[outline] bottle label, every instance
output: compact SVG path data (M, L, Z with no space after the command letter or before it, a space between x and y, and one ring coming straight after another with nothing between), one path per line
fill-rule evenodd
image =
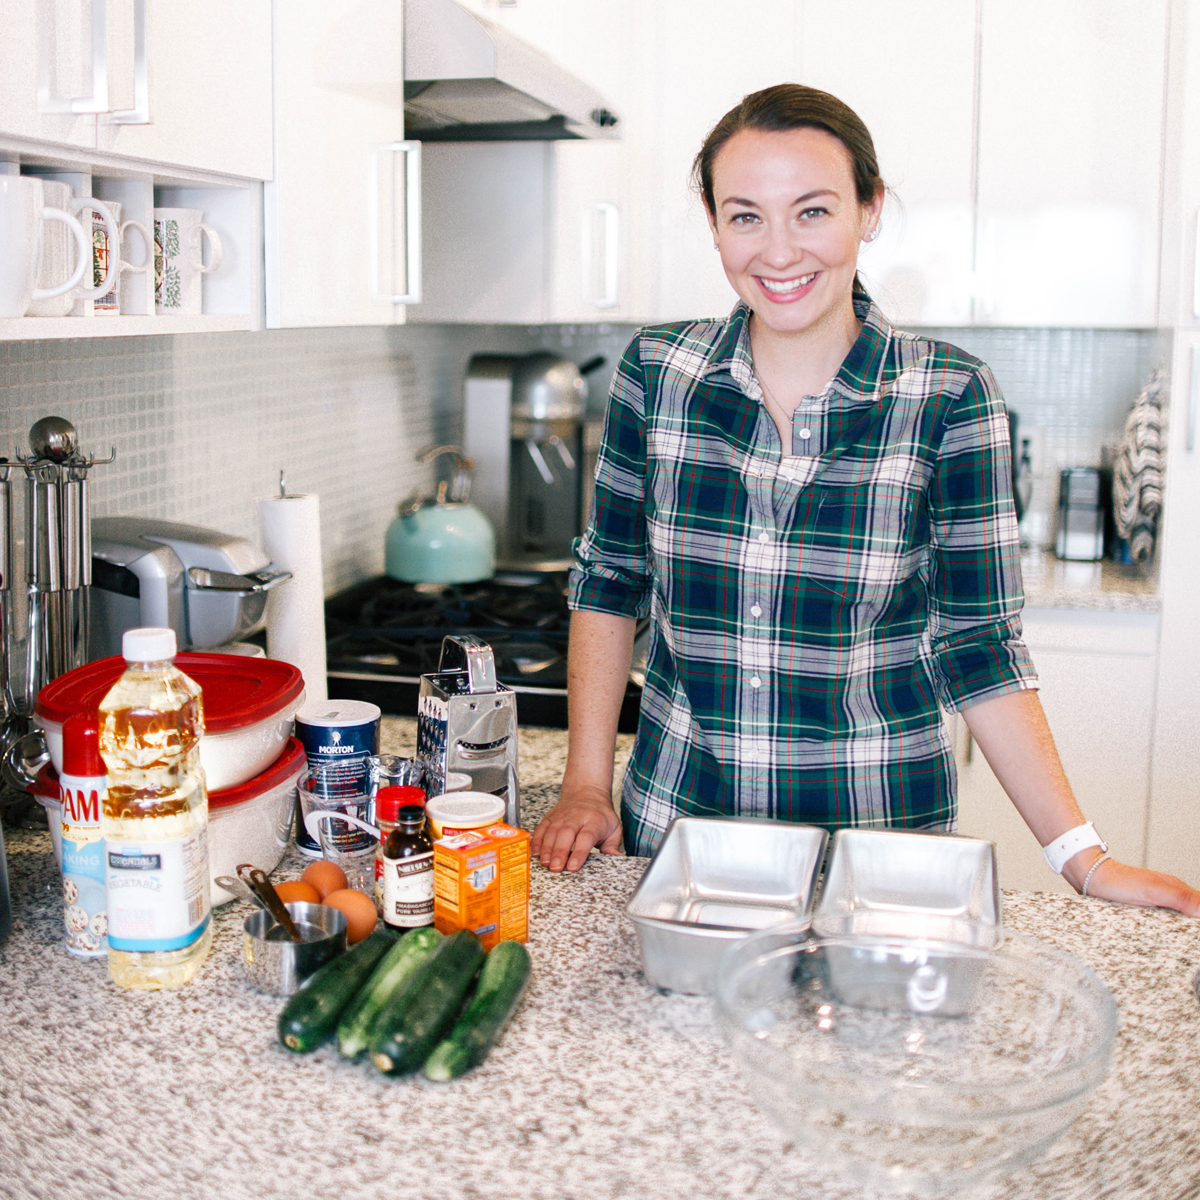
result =
M73 956L89 958L105 956L107 950L107 930L104 849L100 821L106 789L104 777L84 778L63 775L60 779L62 798L61 826L62 880L66 948Z
M383 860L383 916L385 923L394 927L409 928L433 925L434 887L433 851L408 858Z
M181 838L151 842L119 842L109 839L105 844L109 944L114 950L136 952L169 951L185 948L200 939L210 919L210 888L206 833L203 829Z

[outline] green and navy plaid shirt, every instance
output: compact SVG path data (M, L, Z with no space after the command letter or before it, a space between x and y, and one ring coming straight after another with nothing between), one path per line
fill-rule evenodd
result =
M588 531L576 543L570 607L653 619L639 729L621 800L627 853L651 854L675 815L744 815L840 826L954 828L957 778L941 712L1038 684L1021 632L1022 595L1007 419L999 389L985 364L951 345L893 330L868 296L853 296L862 331L823 396L806 398L795 412L791 453L785 454L752 370L748 309L740 303L728 318L644 329L635 337L614 377L596 474L595 503Z

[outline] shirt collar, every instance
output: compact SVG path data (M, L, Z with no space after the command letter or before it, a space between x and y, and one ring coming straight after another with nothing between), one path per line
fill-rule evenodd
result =
M865 290L855 286L852 299L855 315L861 324L860 332L830 385L850 405L873 402L878 394L883 367L892 332L890 323ZM756 399L761 391L754 375L750 339L750 307L740 299L728 317L709 357L703 373L707 376L722 371L728 372L741 389Z

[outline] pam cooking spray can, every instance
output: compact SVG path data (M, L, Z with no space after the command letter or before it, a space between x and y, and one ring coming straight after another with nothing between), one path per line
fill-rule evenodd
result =
M103 806L106 795L106 770L99 752L99 722L97 713L72 714L63 722L63 772L60 777L62 837L62 875L66 949L72 955L83 958L105 957L107 953L107 929L104 848L102 829Z

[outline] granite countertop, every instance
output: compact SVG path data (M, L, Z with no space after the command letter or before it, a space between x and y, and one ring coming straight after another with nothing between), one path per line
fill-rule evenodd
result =
M212 955L199 977L180 992L124 993L108 982L105 964L73 961L62 949L59 888L47 833L17 829L7 836L16 928L0 954L0 1197L158 1197L220 1198L558 1200L815 1197L858 1200L859 1189L821 1180L821 1171L754 1107L714 1027L706 1000L657 994L641 978L635 941L620 912L645 865L644 860L595 857L574 877L533 870L531 941L536 976L525 1005L484 1066L452 1085L385 1079L363 1063L346 1063L331 1046L296 1057L277 1044L273 1027L282 1001L250 992L240 975L240 904L218 910ZM985 1195L1011 1200L1189 1200L1200 1195L1200 1009L1189 983L1200 961L1200 925L1180 917L1048 894L1005 893L1005 923L1048 940L1087 961L1114 992L1122 1015L1112 1070L1080 1120L1046 1155ZM523 729L521 737L525 823L531 826L554 799L566 742L562 732ZM412 749L412 722L387 721L383 748L397 753Z
M1021 563L1026 607L1067 608L1124 612L1157 612L1161 608L1156 573L1147 574L1140 568L1111 561L1079 562L1059 560L1051 551L1031 550L1022 554Z

